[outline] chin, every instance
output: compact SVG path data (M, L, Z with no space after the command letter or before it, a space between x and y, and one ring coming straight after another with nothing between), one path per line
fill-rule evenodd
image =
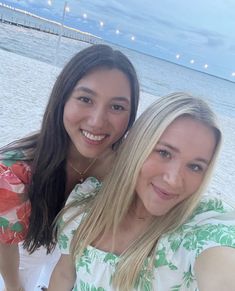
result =
M97 158L98 155L99 157L99 153L86 153L82 154L84 157L90 159Z
M160 217L166 215L170 210L171 209L166 209L168 210L156 211L152 213L149 214L156 217Z

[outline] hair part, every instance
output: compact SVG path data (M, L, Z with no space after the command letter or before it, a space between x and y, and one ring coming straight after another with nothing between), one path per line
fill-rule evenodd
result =
M86 216L76 231L71 245L71 249L74 259L81 257L85 248L104 233L113 230L114 237L119 225L126 215L135 198L135 188L140 171L145 161L152 151L163 133L170 124L176 119L182 116L188 116L204 124L213 130L216 138L215 150L201 185L195 193L177 205L164 215L156 218L143 235L138 240L134 241L131 245L121 256L112 281L114 287L120 290L127 291L132 289L138 282L139 274L145 267L146 272L153 269L153 262L155 254L156 243L162 235L176 229L185 222L193 212L211 176L221 143L222 136L214 115L207 103L202 100L182 92L171 94L159 99L150 106L138 119L125 140L119 149L116 161L111 171L105 179L101 189L94 199L88 199L86 205L79 209L75 216L85 210ZM146 261L149 256L149 260L146 267Z

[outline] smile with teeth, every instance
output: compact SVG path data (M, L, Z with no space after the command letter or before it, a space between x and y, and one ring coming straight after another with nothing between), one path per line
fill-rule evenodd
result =
M95 135L88 132L84 130L81 130L82 134L87 138L90 140L95 141L100 141L104 139L105 139L106 135L102 134L104 135Z

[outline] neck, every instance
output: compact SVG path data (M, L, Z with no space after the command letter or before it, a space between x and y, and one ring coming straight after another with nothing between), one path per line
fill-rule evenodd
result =
M110 147L106 149L101 153L97 156L89 158L82 155L76 148L73 144L74 143L71 143L68 149L67 156L67 160L69 160L76 165L77 164L85 164L90 162L93 158L97 158L97 160L102 161L107 159L107 158L112 156L113 157L115 153L112 149L111 147Z
M84 156L77 150L75 146L71 143L68 149L67 156L67 160L71 161L74 165L81 164L81 163L84 164L89 163L90 160L91 162L91 159Z
M135 221L141 222L141 221L146 224L151 224L154 219L154 216L147 212L143 204L137 196L136 198L133 202L129 210L129 212L128 214L132 220L137 220Z
M111 167L112 167L116 152L114 151L110 148L108 148L97 157L91 158L84 157L75 147L72 143L71 144L68 149L67 156L66 170L67 174L67 181L70 185L71 180L77 183L79 182L79 174L74 171L69 164L72 164L72 166L82 172L96 159L95 163L90 167L86 173L85 178L89 176L93 176L97 178L99 181L103 180L104 176L110 171Z

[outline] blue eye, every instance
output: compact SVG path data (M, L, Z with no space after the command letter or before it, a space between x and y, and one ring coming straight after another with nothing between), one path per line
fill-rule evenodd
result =
M125 110L124 106L117 104L115 104L111 106L113 110L117 111L121 111Z
M191 164L187 166L190 168L188 169L190 169L194 172L202 172L204 170L203 167L197 164Z
M165 159L166 157L166 159L170 159L171 157L171 153L169 151L165 150L157 150L157 151L161 157Z

